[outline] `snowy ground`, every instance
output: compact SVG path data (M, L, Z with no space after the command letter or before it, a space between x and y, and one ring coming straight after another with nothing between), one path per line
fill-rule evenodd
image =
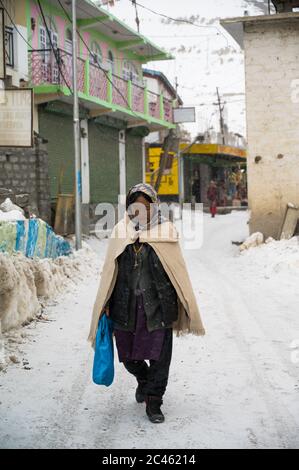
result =
M116 378L111 388L101 388L91 383L92 350L86 341L92 307L98 283L98 275L88 274L85 280L46 310L50 322L33 324L25 328L26 337L20 346L24 363L10 365L5 374L0 374L0 447L19 448L267 448L299 448L299 354L291 346L299 348L298 282L299 268L299 244L295 238L289 242L276 242L251 249L240 255L237 247L230 242L244 240L248 233L246 212L235 212L213 219L204 214L204 244L200 250L185 252L186 258L207 333L204 338L193 337L175 338L173 356L168 387L163 407L167 422L160 425L151 424L145 414L144 405L134 403L135 380L116 359ZM98 252L98 273L102 262L107 242L93 239L89 242Z

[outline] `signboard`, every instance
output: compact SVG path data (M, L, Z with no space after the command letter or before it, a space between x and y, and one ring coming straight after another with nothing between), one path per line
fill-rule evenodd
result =
M33 147L33 94L32 89L0 89L0 147Z
M0 79L4 79L5 77L5 35L4 16L4 11L1 7L0 10Z
M179 108L174 108L173 112L174 118L174 123L179 123L194 122L196 121L195 112L195 108L193 107L181 107Z

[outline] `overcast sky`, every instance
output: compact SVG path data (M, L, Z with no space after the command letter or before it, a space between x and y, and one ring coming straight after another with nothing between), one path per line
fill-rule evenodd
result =
M175 19L180 18L191 20L198 26L174 22L151 12L139 6L138 13L140 20L140 32L151 39L155 43L175 55L175 60L148 63L147 67L163 71L174 85L176 76L179 84L178 91L186 106L196 106L196 116L197 120L195 124L185 124L186 128L194 135L199 131L203 131L209 127L213 126L215 130L219 130L219 115L216 106L212 104L216 99L216 87L218 86L225 103L225 115L231 131L245 134L244 67L243 52L234 40L219 24L219 18L238 16L243 16L246 10L250 15L267 13L268 5L267 0L153 0L136 0L139 4ZM117 0L114 7L108 8L111 12L136 30L135 15L135 10L130 0Z

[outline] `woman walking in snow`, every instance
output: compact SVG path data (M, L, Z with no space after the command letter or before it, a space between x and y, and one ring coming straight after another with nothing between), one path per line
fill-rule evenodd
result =
M161 215L156 191L149 184L138 184L131 188L127 195L125 216L114 228L108 248L96 300L94 306L89 338L94 346L99 317L106 312L113 321L114 333L119 360L129 372L135 376L138 384L135 394L136 402L146 402L146 414L151 422L160 423L165 420L161 407L168 380L172 351L173 330L179 335L185 333L204 335L204 330L191 284L179 246L177 232L173 224Z

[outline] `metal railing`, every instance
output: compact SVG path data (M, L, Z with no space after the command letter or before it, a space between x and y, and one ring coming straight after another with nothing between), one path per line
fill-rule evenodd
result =
M152 92L146 91L146 88L129 81L110 72L104 70L90 62L88 64L82 59L78 57L78 91L111 104L117 105L137 113L146 114L148 113L151 117L169 122L172 122L172 101ZM32 86L45 85L57 85L66 86L72 89L72 54L58 48L54 52L50 49L45 49L29 51L29 59L30 79ZM89 72L87 75L87 69L86 65L88 65Z
M33 86L44 85L61 85L66 86L72 89L72 55L69 53L60 49L56 49L54 54L53 49L43 49L39 50L29 51L30 82ZM78 58L78 90L84 93L85 75L84 66L85 64L84 59Z

